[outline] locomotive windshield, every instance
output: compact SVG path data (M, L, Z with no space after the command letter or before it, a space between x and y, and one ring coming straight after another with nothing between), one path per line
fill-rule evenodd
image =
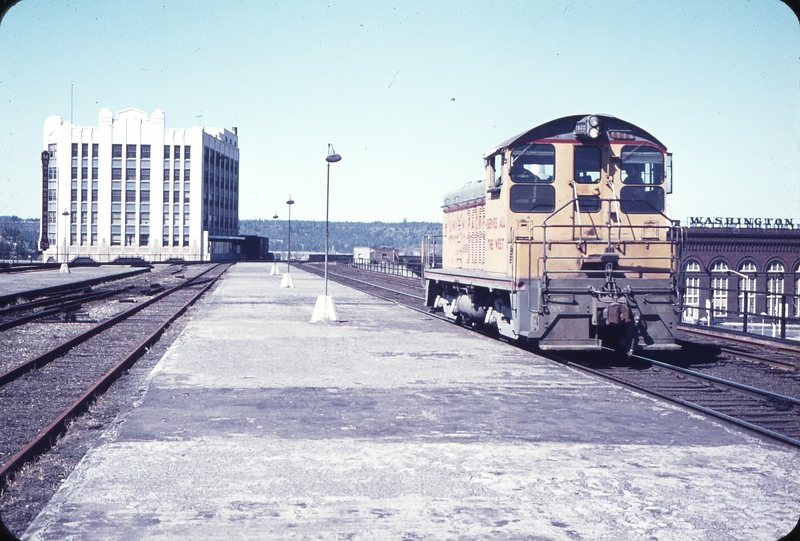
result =
M511 180L517 183L548 182L553 182L555 170L555 147L551 144L536 144L530 143L514 148L511 153L511 157L512 163L510 172Z
M624 184L662 184L664 177L664 157L663 153L654 147L639 145L627 145L622 148L621 155L621 179Z
M510 208L512 212L529 213L553 212L555 208L555 188L551 185L523 184L518 185L512 185L510 191Z
M599 183L601 175L601 151L599 147L590 147L576 146L574 149L574 178L577 183Z

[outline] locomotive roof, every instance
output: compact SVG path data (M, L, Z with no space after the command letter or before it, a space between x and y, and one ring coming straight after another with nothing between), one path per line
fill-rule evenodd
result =
M500 151L516 146L520 144L546 138L574 140L574 131L576 123L589 115L572 115L552 120L528 130L506 140L484 154L485 158L493 155ZM646 131L633 124L610 115L595 114L601 121L603 128L603 134L600 141L608 142L608 133L614 131L623 132L634 137L634 140L647 140L666 150L666 146Z

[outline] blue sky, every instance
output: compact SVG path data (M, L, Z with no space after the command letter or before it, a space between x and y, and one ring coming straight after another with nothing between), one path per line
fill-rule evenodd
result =
M240 219L286 217L286 199L293 197L292 218L324 220L327 143L344 158L331 168L331 221L440 221L443 193L484 176L482 154L507 138L543 122L565 115L602 112L628 120L651 132L674 153L675 192L670 201L672 217L684 220L689 216L800 217L800 24L789 8L778 0L669 1L591 0L463 2L367 1L285 2L173 1L101 2L22 0L7 12L0 27L0 213L36 218L40 207L39 159L45 118L53 114L70 119L70 87L74 87L73 120L77 125L97 125L100 108L165 110L167 127L238 127L240 138Z

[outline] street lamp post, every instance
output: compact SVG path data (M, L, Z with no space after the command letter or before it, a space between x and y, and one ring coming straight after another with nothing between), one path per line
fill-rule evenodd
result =
M325 253L324 268L325 290L325 296L328 296L328 264L329 242L329 206L330 167L331 163L335 163L341 160L341 156L335 152L331 144L328 144L328 156L326 157L327 167L326 192L326 213L325 236Z
M329 243L329 221L330 167L331 163L339 162L342 158L339 154L335 153L332 144L328 144L328 156L326 157L327 167L326 190L326 208L325 231L325 248L324 271L325 294L318 297L311 320L313 322L324 320L337 321L333 299L328 294L328 265Z
M277 242L276 235L277 237L276 228L276 222L278 218L277 212L273 217L273 242ZM270 274L273 275L280 275L277 264L277 260L273 256L273 265ZM273 247L273 254L277 253Z
M65 226L64 227L64 260L61 265L60 269L60 273L68 274L70 271L68 264L68 260L67 243L69 234L69 220L70 212L65 208L62 213L64 217Z
M289 207L288 214L288 236L287 269L287 273L283 276L281 287L294 288L293 283L290 272L291 246L291 207L294 203L290 195L290 199L286 202Z

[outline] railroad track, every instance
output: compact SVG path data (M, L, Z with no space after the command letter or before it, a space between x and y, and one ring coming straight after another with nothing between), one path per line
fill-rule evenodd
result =
M572 355L570 359L538 351L536 353L550 359L685 406L800 448L800 397L786 395L678 366L666 362L635 355L630 360L608 350L608 355L584 354L585 359ZM402 280L368 271L355 271L343 266L335 266L333 272L328 271L329 279L393 302L427 313L428 309L423 306L423 288L419 282L406 279ZM302 265L303 269L322 275L322 270L312 265ZM681 363L690 365L696 361L684 357ZM754 356L761 360L765 356Z
M33 301L0 309L0 331L4 331L30 322L62 314L66 315L81 308L84 303L102 300L117 295L123 294L132 290L135 287L131 285L126 287L104 291L93 291L89 288L84 288L76 292L72 290Z
M34 357L18 364L0 375L0 413L4 421L0 430L0 486L6 483L11 475L26 462L50 447L72 418L80 414L97 396L101 394L159 338L164 329L210 288L229 266L225 263L211 266L195 266L186 272L195 274L181 283L130 307Z

